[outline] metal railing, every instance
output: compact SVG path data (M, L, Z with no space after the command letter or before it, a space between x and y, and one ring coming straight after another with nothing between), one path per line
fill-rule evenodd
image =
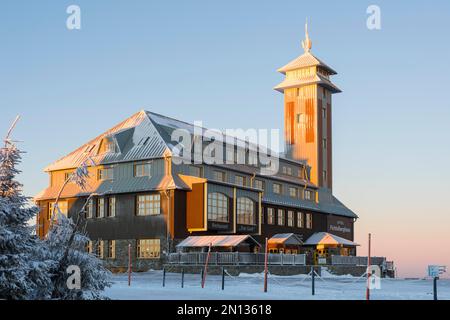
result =
M209 263L211 265L264 265L265 261L265 255L261 253L224 252L214 252L210 254ZM196 265L202 265L206 263L208 253L170 253L168 257L168 262L171 264ZM268 254L268 265L306 265L306 258L304 254Z
M346 256L332 255L331 258L331 264L334 265L344 265L363 266L367 266L368 262L368 257L358 256ZM374 265L378 265L380 266L386 263L386 258L384 257L371 257L371 264Z

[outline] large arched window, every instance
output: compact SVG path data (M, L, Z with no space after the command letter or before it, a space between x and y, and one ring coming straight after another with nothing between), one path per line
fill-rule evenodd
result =
M239 197L237 200L237 223L240 224L250 225L254 225L256 224L255 217L255 207L254 203L251 199L244 197Z
M208 220L220 222L228 222L228 197L221 193L214 192L208 194Z

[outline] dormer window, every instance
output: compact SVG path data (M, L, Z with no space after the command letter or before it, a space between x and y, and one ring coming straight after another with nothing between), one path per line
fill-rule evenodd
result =
M116 143L113 137L109 138L104 138L101 143L98 154L111 153L116 153Z
M113 168L111 167L107 168L98 169L97 176L98 180L113 180Z

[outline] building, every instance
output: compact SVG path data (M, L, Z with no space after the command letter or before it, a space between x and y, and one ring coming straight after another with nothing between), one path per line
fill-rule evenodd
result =
M176 246L190 236L237 235L249 235L260 244L276 235L287 242L283 246L297 252L293 239L304 242L316 233L326 232L353 242L356 215L332 195L332 174L331 95L341 91L329 80L336 72L310 53L311 43L306 30L306 39L303 43L305 53L278 70L286 77L275 89L284 94L286 154L271 157L270 164L277 163L277 169L268 176L260 160L264 153L252 153L253 144L233 137L215 141L223 152L220 156L224 163L210 163L202 160L198 163L179 163L188 154L180 152L180 145L171 139L178 129L185 131L193 141L189 156L195 157L209 146L212 141L205 128L197 128L191 124L148 111L141 111L44 169L49 175L49 186L34 198L41 209L37 222L39 236L44 237L48 229L55 201L60 193L59 209L71 217L81 216L85 221L85 227L92 241L87 244L87 250L95 251L112 268L121 269L127 266L129 244L131 246L134 268L141 269L159 266L164 260L165 254L174 251ZM69 180L75 168L87 163L90 176L84 190ZM344 252L350 255L356 255L355 246ZM246 246L258 251L259 246Z

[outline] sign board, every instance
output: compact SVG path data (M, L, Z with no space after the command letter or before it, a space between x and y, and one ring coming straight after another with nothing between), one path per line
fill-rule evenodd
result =
M318 258L318 264L325 265L327 263L326 258Z
M433 278L438 277L444 273L446 272L446 266L433 265L429 265L428 268L428 276Z

